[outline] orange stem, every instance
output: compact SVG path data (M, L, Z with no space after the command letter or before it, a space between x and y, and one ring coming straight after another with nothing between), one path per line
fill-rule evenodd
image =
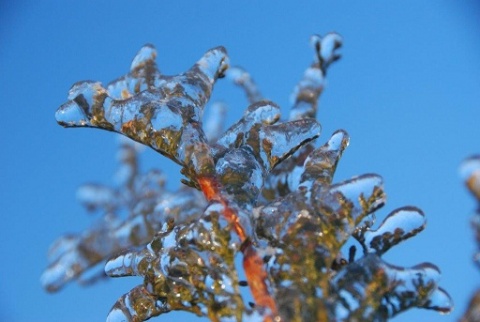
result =
M219 201L224 207L224 216L232 224L235 231L242 243L241 249L243 256L243 265L248 283L255 301L257 305L271 309L271 314L264 321L272 321L272 316L277 316L277 309L275 301L269 293L266 281L267 274L263 267L263 260L258 254L248 237L244 228L240 223L238 214L235 209L229 207L228 200L221 195L220 190L220 183L213 177L202 177L197 179L202 191L208 201Z

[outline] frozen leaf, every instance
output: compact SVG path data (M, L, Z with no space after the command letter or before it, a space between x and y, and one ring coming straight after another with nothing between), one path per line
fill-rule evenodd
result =
M366 174L345 181L337 184L332 185L326 190L320 186L316 191L320 191L320 195L315 197L314 201L318 206L323 216L330 216L345 225L343 231L348 232L366 218L366 216L371 214L385 203L386 197L383 188L383 182L380 176L373 174ZM367 227L371 224L366 223Z
M413 207L405 207L396 210L389 214L381 224L379 228L375 230L366 230L357 238L362 244L366 252L375 252L380 255L384 253L393 246L415 235L424 229L426 224L426 220L424 214L420 209Z
M331 296L335 299L332 309L338 319L347 319L351 321L384 321L407 309L414 307L430 308L446 313L452 309L452 304L445 292L438 288L439 270L432 264L421 264L411 268L403 268L387 264L376 255L370 254L354 263L345 266L332 280Z
M239 321L243 310L243 306L238 288L238 279L234 267L234 252L238 250L239 244L231 235L230 225L220 215L219 208L213 205L206 210L205 215L200 219L187 225L174 227L170 224L165 226L148 245L136 251L130 251L112 258L106 265L105 270L108 275L113 277L130 276L141 276L145 278L146 290L142 290L142 296L152 299L152 308L160 303L163 310L149 310L149 315L153 312L162 313L166 311L182 309L206 316L229 317ZM109 314L119 315L118 310L132 314L126 299L137 299L136 293L140 291L136 288L120 299Z
M157 68L155 61L157 54L155 48L151 45L145 45L137 54L133 60L131 65L130 72L126 75L108 84L107 89L112 98L119 100L128 98L144 90L155 88L161 80L161 75Z
M107 322L132 321L144 321L160 314L164 313L171 311L166 304L160 301L158 301L156 297L146 290L145 286L139 285L120 298L108 314L107 318Z
M258 153L267 169L272 169L280 162L289 156L304 144L316 138L320 135L321 125L314 120L298 120L285 123L276 124L261 128L258 138L252 136L247 139L247 143L253 148L254 152Z
M120 155L121 166L116 174L118 187L112 188L96 184L85 185L79 192L79 198L86 208L100 212L103 216L97 225L79 234L65 236L52 246L49 256L49 265L41 279L46 289L56 290L72 279L88 284L105 275L112 277L136 276L144 279L142 283L119 298L108 315L107 321L141 321L175 310L182 310L217 321L382 321L412 307L428 308L445 313L451 310L452 304L448 294L438 286L439 270L429 263L406 269L385 263L380 256L391 247L421 231L425 222L423 213L415 207L404 207L392 212L375 231L375 211L384 205L386 199L381 176L369 174L334 183L335 170L350 140L346 131L338 130L321 146L316 149L314 141L320 134L321 126L315 119L328 68L339 58L340 36L332 32L324 37L312 36L315 59L295 88L293 104L288 121L281 121L280 106L263 99L250 74L238 67L227 70L229 60L223 47L211 49L187 72L174 76L163 76L155 66L156 51L150 44L143 47L133 60L130 72L104 87L99 82L77 82L69 92L69 100L56 111L57 122L67 127L95 127L120 133L155 150L180 164L188 186L172 192L166 190L164 176L157 170L141 173L137 163L137 147L123 143ZM215 82L225 74L244 91L250 103L242 117L222 134L224 104L213 104L210 120L203 125L203 113ZM356 247L351 247L346 260L341 250L352 237L361 242L365 256L355 259ZM249 288L251 298L239 290L241 286ZM104 272L97 270L106 261Z
M337 53L337 49L341 46L342 42L341 37L337 34L331 33L322 38L318 35L312 35L311 42L315 50L315 55L316 61L305 72L303 78L296 87L293 95L294 99L294 104L290 113L290 119L293 120L307 118L315 118L317 113L318 99L324 88L325 82L325 76L327 69L331 63L339 59L340 55Z
M135 150L130 144L125 142L122 146L120 170L129 168L132 176L122 181L120 187L112 188L93 184L81 186L79 195L81 201L88 210L103 210L102 217L91 228L80 234L72 234L59 238L52 246L49 252L49 265L43 274L41 280L45 288L50 291L57 291L71 280L88 281L99 275L90 271L98 271L97 265L119 251L147 243L161 227L163 222L173 217L179 222L194 220L207 204L199 192L191 189L181 189L174 193L164 191L164 177L156 171L151 171L145 174L140 174L137 168L137 160ZM100 276L104 276L102 269Z
M226 76L230 78L235 84L243 88L247 97L247 98L250 103L254 103L262 100L262 96L259 90L253 80L251 76L247 71L240 67L234 66L227 71Z
M214 155L220 155L229 149L241 146L246 144L246 140L250 132L255 133L264 124L274 124L280 117L280 110L279 106L272 102L268 101L259 101L261 102L254 103L249 106L240 120L229 128L216 142Z
M98 209L98 208L107 210L111 210L115 207L115 203L111 202L115 199L115 191L111 188L100 185L94 184L87 184L82 186L77 189L77 199L87 210L94 211Z
M207 141L202 129L201 119L205 105L209 98L214 84L217 78L222 76L227 66L228 57L223 47L215 48L209 51L188 71L177 76L162 76L158 82L150 82L149 78L156 78L156 67L151 61L155 55L151 54L147 60L144 56L146 52L151 53L147 46L136 57L132 65L134 71L142 70L144 80L148 86L145 90L141 91L141 82L136 84L140 86L136 95L122 99L116 99L110 96L109 92L97 82L81 82L74 85L69 93L69 101L61 106L56 113L58 123L67 127L88 126L118 132L149 146L187 168L186 174L208 171L213 165L208 157L197 158L199 153L209 154L204 147ZM115 89L122 84L116 84ZM122 90L131 91L127 88ZM124 85L129 86L128 82Z
M305 161L304 170L300 180L301 185L311 188L314 182L327 187L332 183L334 174L339 160L349 143L349 136L345 131L341 130L335 132L326 144L312 152Z

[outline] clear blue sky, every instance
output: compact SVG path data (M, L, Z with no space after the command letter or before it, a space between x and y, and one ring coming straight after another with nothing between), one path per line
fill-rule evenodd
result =
M158 50L157 63L164 74L180 73L192 65L207 49L219 45L226 46L233 64L245 67L253 76L265 96L281 105L284 112L288 111L290 92L314 57L308 42L310 34L337 31L344 37L343 58L329 70L327 87L321 100L319 116L324 131L318 142L323 144L336 129L345 129L351 135L351 143L339 165L336 182L360 174L374 172L383 176L388 199L386 206L376 214L380 220L395 208L407 205L419 206L426 213L428 224L424 232L391 251L386 258L392 264L411 266L424 261L435 263L442 269L442 286L451 293L457 309L446 318L430 311L414 310L400 316L394 321L456 321L464 309L471 294L480 284L479 274L471 260L475 246L469 222L475 204L464 188L458 174L458 166L465 157L480 152L480 11L476 1L372 1L367 5L359 1L266 1L251 3L212 1L104 1L0 1L0 8L0 142L3 150L0 160L0 196L2 273L0 277L0 321L102 321L117 298L139 282L138 278L110 280L88 288L70 285L55 295L44 293L38 280L47 263L46 252L51 242L65 232L80 232L93 221L75 200L75 187L86 182L113 183L117 142L114 134L90 129L62 129L54 120L55 109L66 100L69 88L75 81L91 79L106 83L127 72L132 58L142 45L152 42ZM214 98L229 102L229 123L238 118L248 104L240 91L223 79L216 88ZM178 168L162 157L147 150L142 159L144 168L159 167L169 174L169 185L175 189L179 184ZM175 312L157 320L161 321L177 316Z

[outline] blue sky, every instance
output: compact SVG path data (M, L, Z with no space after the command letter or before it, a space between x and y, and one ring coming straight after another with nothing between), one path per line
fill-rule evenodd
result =
M115 134L91 129L62 129L54 120L55 109L66 100L69 88L75 81L92 79L106 83L127 72L132 58L142 45L152 42L158 50L157 62L163 74L177 74L187 69L211 47L225 45L232 63L246 68L253 76L264 96L278 103L285 114L290 106L289 98L294 86L314 57L308 41L311 34L336 31L344 37L343 58L329 70L327 87L322 97L318 118L323 128L319 143L324 143L336 129L346 129L352 140L338 167L335 182L372 171L383 176L388 199L385 207L376 213L379 220L398 207L414 204L426 213L428 224L423 233L390 251L386 259L392 264L411 266L426 261L434 263L442 270L442 285L453 297L457 309L449 316L443 317L434 312L417 310L401 315L393 321L425 320L456 321L464 309L471 294L480 284L479 274L471 260L475 247L469 220L475 206L459 178L458 166L465 157L480 152L480 41L479 6L473 1L412 1L393 2L313 1L263 1L258 3L173 1L134 1L97 2L13 1L0 3L0 94L1 110L0 141L3 151L0 161L0 208L3 228L0 237L3 262L0 278L0 321L102 321L117 298L139 282L138 278L110 280L88 288L70 285L57 294L47 294L41 288L39 278L47 263L46 252L51 242L64 233L81 231L93 221L75 200L75 188L86 182L113 184L117 143ZM241 92L223 79L216 87L213 99L229 102L229 123L238 118L248 104ZM180 176L172 162L147 150L142 157L143 168L157 167L168 173L170 188L178 187Z

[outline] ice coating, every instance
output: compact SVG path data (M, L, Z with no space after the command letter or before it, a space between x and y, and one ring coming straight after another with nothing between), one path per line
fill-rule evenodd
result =
M221 158L217 162L216 167L216 171L222 184L226 187L228 194L232 196L239 204L245 204L245 207L250 207L258 197L266 172L264 168L260 164L256 158L252 155L251 150L244 147L240 147L229 151Z
M158 301L143 285L139 285L120 298L109 313L106 320L107 322L130 321L143 321L160 314L169 312L171 310L163 303Z
M90 270L96 269L96 265L122 250L134 246L139 246L149 241L160 228L163 222L173 217L179 222L183 220L191 220L201 212L206 204L200 193L194 190L181 189L175 193L171 193L164 190L163 176L152 171L144 174L138 174L135 146L125 140L121 147L119 172L126 172L131 176L123 179L123 185L114 188L93 184L81 186L78 197L88 211L101 211L102 218L89 229L80 234L71 234L60 238L54 243L49 251L49 266L42 275L41 282L46 289L52 292L57 291L70 281L77 279L82 283L82 276L88 275ZM159 204L162 208L158 209Z
M393 246L409 238L414 236L425 228L426 222L425 216L421 210L415 207L405 207L396 210L390 213L376 230L367 230L360 234L359 240L363 246L366 252L375 252L379 255L384 253Z
M87 184L80 186L77 190L76 198L87 210L94 211L100 209L112 210L117 205L113 201L115 197L116 192L112 189L101 185L93 184Z
M326 72L330 65L341 57L336 50L341 46L341 38L338 34L332 33L326 35L326 41L322 55L321 50L323 38L318 35L312 36L311 43L314 48L315 54L315 61L311 66L305 70L303 77L297 85L292 95L293 101L289 117L290 120L296 120L310 118L316 118L319 97L322 93L325 85L325 78ZM283 196L292 191L295 191L300 180L299 173L303 172L302 168L305 160L314 147L313 145L306 144L296 153L285 162L282 162L279 167L273 170L270 176L266 180L264 189L262 193L262 198L269 201L273 200L277 197ZM321 63L328 60L328 64ZM335 45L332 47L332 40Z
M163 174L155 169L146 173L139 171L136 147L124 141L119 156L121 166L116 176L119 186L112 188L96 184L83 185L77 196L85 207L102 215L99 223L82 233L67 235L55 242L49 253L49 265L41 279L45 288L53 292L72 280L91 284L99 277L137 276L143 281L118 299L107 317L107 321L143 321L174 310L182 310L217 321L291 321L384 320L412 307L426 308L448 313L453 305L447 292L438 287L439 270L431 264L421 264L408 269L384 263L381 254L422 230L425 222L423 213L413 206L396 209L374 231L375 213L386 201L382 178L373 173L334 183L336 167L351 139L345 130L337 130L325 143L315 146L322 127L316 120L319 96L323 92L327 70L340 56L341 36L332 32L323 37L316 35L311 39L316 57L293 92L294 101L288 121L281 121L280 107L271 101L263 99L250 74L240 67L228 68L228 58L223 47L211 49L187 71L175 76L163 76L156 67L157 52L152 45L145 45L134 58L129 72L104 87L98 82L88 81L75 83L69 93L69 100L57 110L57 121L65 127L95 127L120 133L181 164L186 185L174 192L167 191ZM213 104L209 121L203 123L203 114L215 82L224 75L244 91L250 103L240 120L223 132L223 103ZM342 254L343 246L355 238L363 248L363 254L356 254L356 247L350 247L347 261ZM241 293L239 286L249 287L251 298Z
M230 78L235 84L243 88L248 100L251 104L263 100L262 96L251 76L248 72L241 67L237 66L233 66L227 71L226 76Z
M320 188L321 193L320 197L315 198L317 205L322 213L340 217L347 232L352 228L360 228L356 226L369 215L382 206L386 202L386 197L383 188L383 182L380 176L373 174L365 174L330 186L326 191ZM366 223L367 227L371 223Z
M234 253L239 249L239 243L230 238L230 225L221 217L217 206L213 205L206 210L207 216L202 218L183 227L167 225L160 231L150 243L136 251L128 251L109 260L105 267L105 272L111 277L132 276L141 276L145 278L145 289L141 286L135 288L121 298L113 308L110 314L128 316L142 320L160 314L159 307L166 311L183 309L201 315L232 319L240 321L239 312L244 311L238 287L238 279L234 273ZM148 316L143 312L138 312L132 307L131 300L138 300L137 292L147 298L151 309L147 310Z
M380 177L372 175L368 175L331 186L319 196L310 195L305 189L301 189L267 205L260 210L259 222L257 225L262 229L258 234L278 244L287 236L291 235L291 227L296 225L297 220L303 221L308 217L312 222L308 224L308 229L314 229L318 239L317 243L328 244L330 239L335 238L335 243L342 244L353 232L362 219L383 204L385 198ZM361 201L362 205L354 206ZM339 248L334 250L338 252Z
M293 120L307 118L315 118L318 106L318 98L324 88L327 69L331 63L339 59L341 55L336 51L342 45L342 39L338 34L330 33L323 37L317 35L311 36L311 43L315 50L315 55L316 61L305 72L303 78L296 87L293 95L294 99L294 104L290 113L290 119Z
M338 314L335 318L359 321L384 321L412 307L416 307L437 309L445 314L452 310L452 303L449 297L442 289L438 287L439 271L433 264L423 264L410 268L403 268L390 265L374 254L370 254L352 264L345 266L332 280L332 297L339 297L332 310Z
M155 61L157 54L156 50L153 45L146 45L140 49L140 50L134 58L131 65L130 72L126 75L108 84L107 89L110 96L116 100L126 99L144 90L150 89L151 90L157 86L161 80L161 75L157 68Z
M274 124L280 117L280 110L279 106L272 102L268 101L261 101L252 104L248 107L241 119L233 125L217 140L214 155L220 154L229 149L244 145L246 140L245 134L246 134L252 131L256 131L264 124Z
M323 91L325 79L325 74L329 64L320 65L320 61L325 59L320 54L321 37L317 35L312 38L319 41L312 41L315 51L315 61L310 68L306 70L302 79L296 87L293 94L294 99L289 118L291 120L296 120L316 117L318 102L319 97ZM285 195L289 192L294 191L300 180L297 174L302 172L301 167L303 166L305 159L314 148L313 146L307 144L288 160L282 163L280 167L273 172L267 179L262 197L268 200L272 200L276 197ZM340 57L336 50L339 46L334 47L330 47L332 50L327 58L336 57ZM338 41L341 41L340 36L336 35ZM331 58L329 61L334 62Z
M300 179L301 185L310 188L312 187L314 182L318 185L327 186L331 184L333 180L333 176L335 172L338 162L349 143L349 136L344 130L335 131L327 143L314 151L313 151L305 161L304 167L305 169Z
M257 138L249 137L246 142L256 151L258 149L261 158L265 166L269 170L273 169L276 165L306 143L316 138L320 135L321 125L314 120L310 120L306 119L277 124L262 128Z
M328 66L333 62L337 60L342 56L336 50L342 46L342 40L341 36L335 33L329 33L322 37L318 35L313 35L310 41L312 45L316 50L319 65L321 70L325 73Z
M61 106L56 113L58 123L67 127L95 127L120 133L151 147L189 169L186 173L208 171L213 166L204 145L207 140L202 128L201 119L205 105L209 99L214 83L218 77L222 77L228 65L228 58L224 47L219 47L209 50L188 72L175 76L160 76L154 61L156 55L152 46L146 46L137 54L132 64L131 72L122 79L108 85L114 96L110 96L109 91L96 82L79 82L72 87L69 94L69 101ZM204 154L201 158L198 154Z
M451 312L454 306L454 304L449 294L445 290L440 287L434 289L430 295L428 299L423 306L423 308L430 309L438 311L443 314L447 314Z

